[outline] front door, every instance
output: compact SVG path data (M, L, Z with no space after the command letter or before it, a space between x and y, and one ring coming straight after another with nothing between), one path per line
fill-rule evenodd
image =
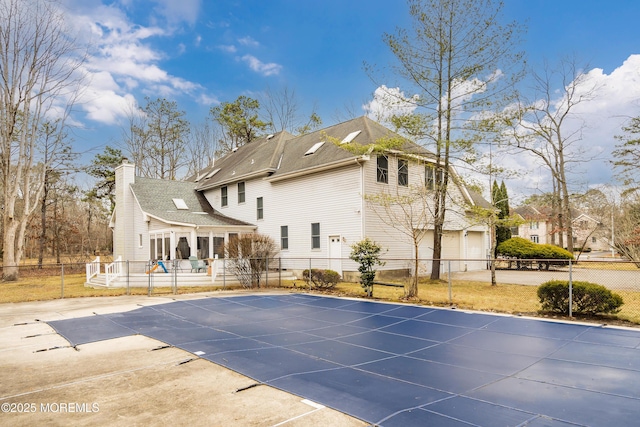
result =
M329 260L329 269L338 272L342 277L342 261L341 259L342 255L341 251L342 247L341 242L341 237L338 235L329 236L329 250L328 254Z

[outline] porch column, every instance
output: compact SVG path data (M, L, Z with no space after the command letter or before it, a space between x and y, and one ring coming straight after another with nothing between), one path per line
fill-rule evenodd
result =
M190 235L190 256L197 256L197 234L195 229L192 229Z

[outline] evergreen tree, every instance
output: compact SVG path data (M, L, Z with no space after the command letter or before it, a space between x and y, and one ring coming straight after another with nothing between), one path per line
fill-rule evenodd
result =
M504 220L509 218L510 212L508 195L505 183L502 181L500 187L495 180L492 187L492 198L494 206L499 210L498 215L498 220ZM511 238L511 231L509 227L499 224L495 224L496 246L510 238ZM493 253L495 257L497 254Z

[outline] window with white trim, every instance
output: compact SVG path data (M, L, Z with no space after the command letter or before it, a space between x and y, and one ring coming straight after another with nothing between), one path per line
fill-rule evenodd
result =
M238 182L237 186L238 196L238 204L245 203L245 182Z
M377 183L388 183L388 157L384 155L377 155Z
M408 173L408 161L404 159L398 159L398 185L401 186L408 186L408 182L409 178Z
M311 226L311 248L314 249L320 249L320 223L312 223Z
M288 234L288 226L281 226L281 250L285 250L289 249L288 240L289 239Z
M263 198L264 197L258 197L256 201L257 211L257 219L260 220L264 218Z
M227 186L223 186L222 188L221 186L221 206L224 207L228 206L228 188Z

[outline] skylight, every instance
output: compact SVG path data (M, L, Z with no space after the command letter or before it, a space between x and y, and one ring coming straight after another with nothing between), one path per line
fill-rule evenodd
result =
M178 210L187 210L189 209L184 200L180 198L174 198L172 199L174 204Z
M324 144L324 141L322 141L315 144L304 154L305 156L313 154Z
M220 169L221 168L217 168L209 172L205 177L205 179L208 179L215 175Z
M349 143L353 141L355 137L359 135L361 132L361 130L356 131L352 132L345 137L341 142L342 143Z

